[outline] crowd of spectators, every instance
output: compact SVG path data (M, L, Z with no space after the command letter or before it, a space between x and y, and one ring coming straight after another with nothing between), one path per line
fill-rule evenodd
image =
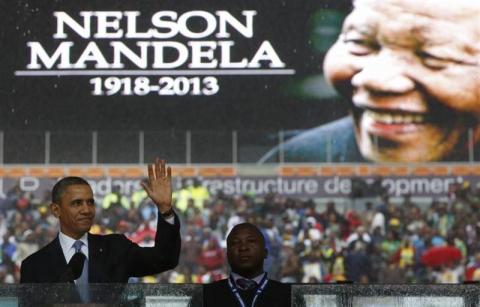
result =
M433 200L427 206L416 204L408 196L393 203L385 193L361 205L338 206L332 200L326 203L288 198L275 194L258 197L247 195L226 196L222 194L210 195L198 180L191 184L186 183L174 193L175 206L182 222L182 251L179 265L176 269L156 276L148 276L131 282L194 283L208 283L225 277L228 270L226 266L225 238L232 227L240 222L247 221L258 225L265 236L269 254L264 266L270 277L284 282L301 283L318 283L342 281L388 283L460 283L464 281L480 280L480 199L468 185L457 186L444 201ZM34 199L31 195L14 186L0 202L0 283L15 283L19 281L19 268L22 260L52 240L57 235L58 223L49 211L50 193L46 191L44 199ZM141 189L130 195L122 195L118 189L114 190L98 202L96 220L91 232L100 234L121 233L143 246L152 245L155 234L156 209Z

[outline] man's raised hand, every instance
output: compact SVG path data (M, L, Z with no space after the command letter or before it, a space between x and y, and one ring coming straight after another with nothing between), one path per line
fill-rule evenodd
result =
M154 164L148 164L148 183L141 183L148 195L157 206L161 214L168 212L172 207L172 192L171 171L170 167L165 168L165 161L158 158L156 158Z

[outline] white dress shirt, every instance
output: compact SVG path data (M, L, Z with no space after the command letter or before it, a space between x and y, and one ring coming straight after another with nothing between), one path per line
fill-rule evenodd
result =
M66 235L60 231L59 234L59 239L63 254L67 263L69 262L75 253L75 249L73 245L77 240L70 237ZM84 243L81 248L81 252L85 255L87 259L89 259L88 244L88 233L85 233L79 240L83 242Z

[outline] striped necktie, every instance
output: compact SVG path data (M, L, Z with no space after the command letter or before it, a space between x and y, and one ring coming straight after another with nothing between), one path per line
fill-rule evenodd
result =
M86 257L85 259L81 276L76 280L75 281L76 284L79 291L79 293L83 302L88 302L89 300L88 278L88 260ZM75 253L82 253L81 249L84 244L82 241L78 240L73 244L73 248L75 249Z

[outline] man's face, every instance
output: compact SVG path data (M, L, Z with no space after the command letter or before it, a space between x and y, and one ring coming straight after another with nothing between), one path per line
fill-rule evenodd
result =
M447 160L453 155L466 154L470 137L474 143L480 138L480 132L478 118L480 114L480 4L479 0L426 0L421 2L414 0L357 0L353 11L345 20L340 37L327 54L324 65L326 77L340 93L352 101L357 142L363 157L374 161L413 162ZM473 131L469 137L469 128Z
M69 185L61 197L60 204L52 203L51 206L52 211L55 217L59 218L61 230L63 233L75 239L79 238L91 228L95 215L95 206L92 189L87 185Z
M234 272L248 278L254 277L263 272L263 263L267 255L263 239L259 233L251 226L241 226L234 228L227 238L227 256L229 264Z

